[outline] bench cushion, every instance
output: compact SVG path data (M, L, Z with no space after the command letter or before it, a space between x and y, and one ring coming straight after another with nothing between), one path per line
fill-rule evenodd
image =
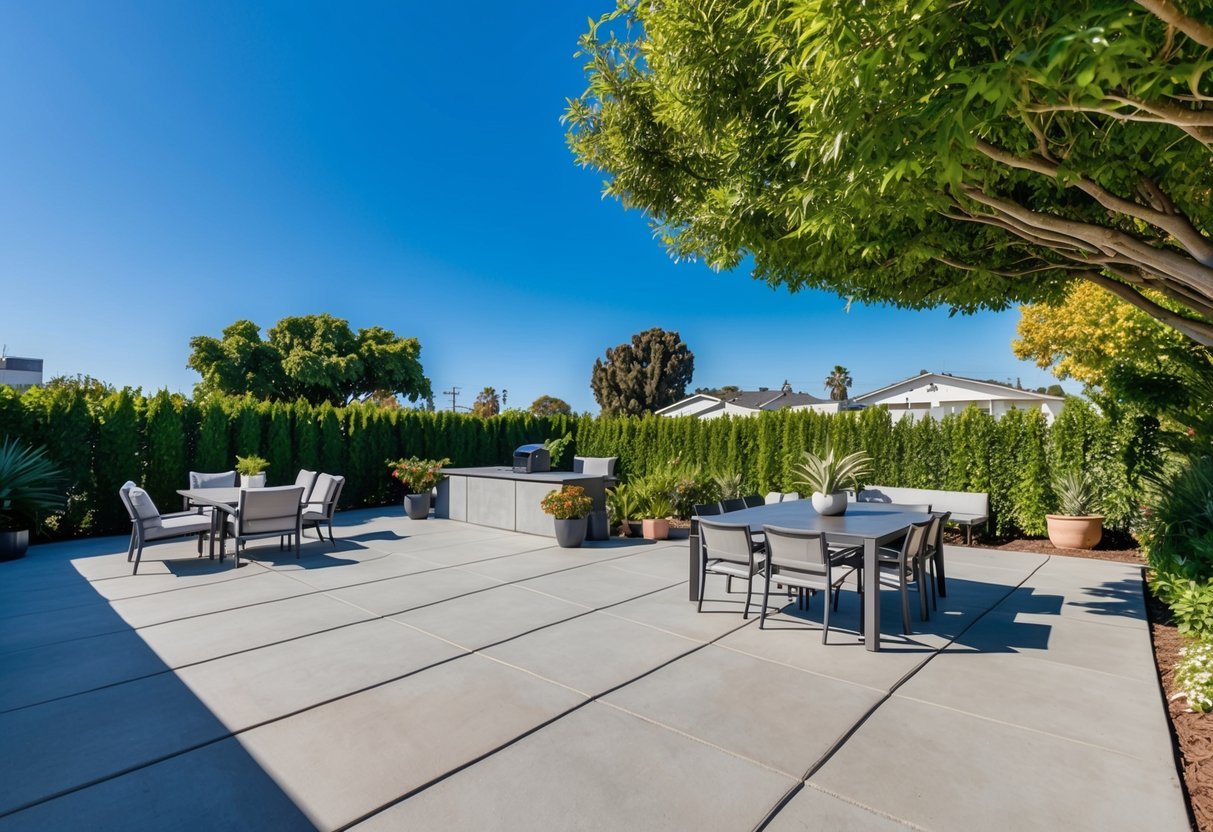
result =
M965 492L871 485L859 492L857 499L861 502L897 503L898 504L929 503L934 511L952 513L951 521L962 524L973 524L983 522L988 517L989 507L989 494L978 492Z

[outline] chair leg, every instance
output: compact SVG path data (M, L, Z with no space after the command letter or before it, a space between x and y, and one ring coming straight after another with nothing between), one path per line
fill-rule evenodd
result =
M697 612L702 613L702 606L706 590L705 585L707 573L705 568L700 571L699 596L697 604Z
M830 623L830 610L831 604L828 589L823 600L823 629L822 644L827 644Z
M731 583L732 585L732 575L728 575L726 578L726 594L732 594Z
M864 635L865 627L864 621L865 605L866 601L863 584L863 568L856 570L857 582L857 590L859 597L859 631L860 635Z
M753 587L752 576L747 583L747 592L746 605L743 614L743 619L748 620L748 613L751 600Z
M136 574L139 566L144 545L144 541L139 540L134 557L134 563L132 571L132 575Z
M900 583L900 593L902 612L904 635L911 635L911 629L909 613L908 594L908 588L904 574Z
M763 599L762 606L760 610L759 629L764 629L765 618L767 613L767 607L769 600L770 586L771 582L769 574L765 577Z
M920 615L920 620L925 621L929 620L929 616L927 590L925 586L925 564L921 564L918 573L918 578L916 582L916 590L919 597Z
M128 563L132 560L134 555L136 544L136 533L133 529L132 532L128 548Z
M330 541L334 548L336 548L335 536L334 538L332 519L331 518L328 522L329 535ZM317 525L318 534L322 537L320 538L323 539L323 535L319 528L319 525Z

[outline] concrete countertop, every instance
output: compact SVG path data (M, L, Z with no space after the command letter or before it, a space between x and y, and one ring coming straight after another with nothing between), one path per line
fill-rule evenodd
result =
M441 470L442 475L453 476L476 477L509 480L554 483L561 483L576 480L603 480L602 475L581 474L570 471L554 471L534 473L515 473L509 466L497 466L495 467L456 468L445 468Z

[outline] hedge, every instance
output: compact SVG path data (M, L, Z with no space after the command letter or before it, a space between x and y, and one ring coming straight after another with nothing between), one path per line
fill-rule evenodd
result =
M1039 411L1013 411L996 421L976 408L939 420L894 421L883 408L840 414L776 411L753 416L699 420L692 417L539 417L512 411L486 420L466 414L424 412L357 403L342 407L258 402L248 398L211 398L197 403L164 390L149 396L125 390L97 399L80 391L32 389L21 395L0 386L0 435L15 435L48 448L68 476L69 506L42 531L43 538L124 532L129 526L115 492L128 478L144 485L164 512L176 509L189 470L230 470L236 454L257 453L269 459L268 485L292 483L299 467L345 474L344 507L383 505L400 499L398 486L386 473L385 460L399 457L450 458L455 466L508 464L515 446L573 434L574 442L567 455L619 456L618 471L623 478L638 477L671 463L692 463L706 472L740 472L749 492L797 491L791 471L803 450L820 451L828 440L847 448L865 448L875 460L872 483L989 492L993 534L1044 534L1044 515L1055 502L1049 483L1053 470L1077 466L1092 472L1109 490L1107 526L1127 530L1137 516L1141 475L1159 456L1151 424L1129 420L1114 423L1080 399L1071 399L1050 429Z

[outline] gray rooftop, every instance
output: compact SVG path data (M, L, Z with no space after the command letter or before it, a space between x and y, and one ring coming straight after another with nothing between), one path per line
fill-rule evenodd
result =
M755 829L909 829L1187 830L1188 826L1145 623L1140 567L989 550L948 548L949 596L916 636L901 635L895 592L882 593L886 649L867 653L852 630L858 617L853 593L845 591L830 646L820 644L820 599L807 614L788 608L764 632L740 617L740 595L723 596L723 580L712 580L705 614L686 601L687 543L604 542L576 550L557 550L551 540L438 520L407 521L398 508L341 513L338 550L312 540L299 561L272 543L250 546L251 562L239 569L195 558L190 542L149 547L139 576L130 576L123 538L106 538L35 547L24 561L0 564L0 825L4 830L89 829Z

